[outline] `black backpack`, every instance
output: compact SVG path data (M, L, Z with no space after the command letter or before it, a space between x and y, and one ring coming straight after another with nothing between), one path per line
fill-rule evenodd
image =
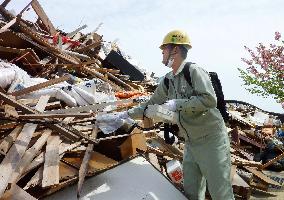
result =
M222 90L222 86L220 81L216 72L209 72L209 74L215 93L217 97L217 110L218 108L225 122L228 122L229 118L226 107L226 103L224 99L224 95ZM187 62L189 63L186 63L182 71L187 82L190 86L192 86L191 77L189 69L190 65L195 63ZM169 79L165 77L164 79L164 83L167 89L169 89Z

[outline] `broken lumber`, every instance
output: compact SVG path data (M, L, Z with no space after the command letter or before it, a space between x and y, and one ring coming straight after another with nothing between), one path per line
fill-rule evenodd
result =
M59 160L60 162L59 153L59 146L61 142L60 137L57 135L52 135L48 137L45 154L45 158L43 174L42 185L43 188L48 187L59 184Z
M41 149L46 142L49 136L51 135L52 131L53 130L47 129L45 130L44 130L41 136L32 147L29 148L25 153L23 157L17 167L17 168L13 174L11 179L10 182L12 185L17 183L17 182L24 171L34 158L34 157L38 155Z
M47 30L51 35L55 35L57 32L53 25L46 14L41 6L37 0L33 0L31 6L32 4L32 7L37 14L40 19L45 26Z
M87 148L85 152L83 160L79 170L79 178L77 190L77 196L79 199L80 195L84 180L88 170L88 164L91 157L91 152L93 151L94 145L95 144L88 144ZM93 127L92 136L95 140L97 138L98 128L96 125Z
M23 127L22 125L18 125L11 133L4 138L0 145L0 152L2 155L6 155L6 154L18 136L21 131Z
M0 165L0 170L1 168L0 175L1 179L0 180L0 197L1 197L6 189L7 186L12 175L20 161L26 150L34 132L37 127L37 124L33 124L29 123L25 124L21 132L3 160ZM39 101L36 107L36 110L43 112L45 108L49 99L49 96L42 96Z

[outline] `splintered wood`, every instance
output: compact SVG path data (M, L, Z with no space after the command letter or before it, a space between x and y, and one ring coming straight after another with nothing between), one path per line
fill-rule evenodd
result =
M37 127L37 124L33 124L29 123L25 124L22 130L16 140L3 160L0 165L0 169L2 169L0 172L0 196L2 196L8 184L10 178L12 174L17 167L22 157L26 150L34 132ZM49 99L49 96L43 96L39 101L36 107L36 110L43 112L47 103Z
M0 89L0 199L41 199L71 184L78 183L77 196L80 197L84 187L84 182L87 177L94 176L116 166L137 155L143 155L163 174L167 174L166 163L174 159L183 162L183 152L186 141L180 141L171 145L167 144L161 134L164 129L163 125L158 127L151 119L146 118L134 125L125 123L118 129L108 135L104 134L97 126L96 116L99 112L108 113L126 110L141 103L146 102L158 85L158 76L150 75L128 61L128 55L122 52L118 45L113 42L108 46L102 35L96 33L102 23L90 33L85 34L80 32L88 26L83 25L68 33L58 29L51 21L38 0L31 0L16 16L6 8L11 0L4 0L0 6L0 78L4 82ZM282 187L281 184L264 174L262 170L279 166L283 163L284 153L283 145L275 144L274 148L269 149L267 144L281 139L280 135L284 130L284 126L269 124L257 126L253 120L255 116L244 117L248 114L255 114L260 109L252 108L246 103L233 100L226 101L230 118L228 125L228 133L231 138L231 161L233 165L231 173L231 178L235 195L239 195L244 199L249 199L252 189L256 188L266 191L271 187ZM264 160L257 160L257 154L273 150L273 158ZM26 13L36 15L35 21L29 21L21 16ZM277 116L284 120L283 115L274 113L265 113L270 117ZM11 70L11 77L8 76L6 70Z
M50 135L47 141L46 149L45 154L45 160L43 174L42 187L48 187L54 185L59 184L59 159L60 161L59 154L59 146L61 142L60 137L57 135Z

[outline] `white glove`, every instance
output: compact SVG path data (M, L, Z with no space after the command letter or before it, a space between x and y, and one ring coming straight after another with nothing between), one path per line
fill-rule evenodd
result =
M154 120L156 122L167 122L176 123L177 121L178 116L176 112L172 111L168 108L169 107L164 105L160 105L154 104L156 105L148 105L148 106L145 112L145 116L149 118Z
M176 101L172 99L173 100L169 100L165 103L161 105L164 106L166 106L170 111L174 111L175 113L176 109Z

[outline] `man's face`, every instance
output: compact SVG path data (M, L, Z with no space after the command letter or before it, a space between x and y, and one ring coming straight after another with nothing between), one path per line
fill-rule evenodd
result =
M162 62L164 65L167 65L169 60L170 49L168 45L165 45L162 50L163 59Z

